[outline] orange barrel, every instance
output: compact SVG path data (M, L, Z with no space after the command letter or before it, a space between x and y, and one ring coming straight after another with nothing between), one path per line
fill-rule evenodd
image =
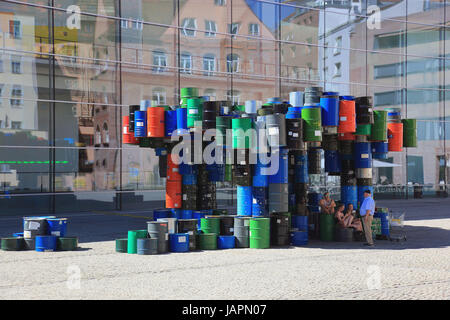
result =
M122 140L124 144L139 144L139 140L136 138L135 138L133 133L130 133L129 128L129 116L123 116L122 135Z
M179 172L179 165L175 164L174 160L177 160L178 155L174 154L168 154L167 159L167 181L182 181L182 176Z
M402 151L403 143L403 123L388 123L388 151L391 152L400 152Z
M147 137L164 138L165 136L165 108L163 107L150 107L148 108L147 109Z
M339 107L339 120L338 133L352 133L356 131L356 113L355 100L351 100L341 99Z
M338 136L338 140L345 141L352 141L356 140L356 138L354 134L352 133L339 133Z
M182 181L173 181L167 180L166 183L166 208L174 208L178 209L182 207Z

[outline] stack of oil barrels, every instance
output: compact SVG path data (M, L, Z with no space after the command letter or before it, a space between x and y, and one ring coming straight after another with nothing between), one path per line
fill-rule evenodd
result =
M34 216L32 217L23 217L23 232L14 233L11 237L1 238L1 249L7 251L34 250L38 252L71 251L78 249L78 237L67 237L67 228L68 218L58 218L55 216Z

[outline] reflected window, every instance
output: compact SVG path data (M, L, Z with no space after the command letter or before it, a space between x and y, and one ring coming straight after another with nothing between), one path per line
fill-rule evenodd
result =
M228 54L227 57L227 72L239 72L240 66L240 59L238 55L236 54Z
M196 35L197 23L195 18L185 18L182 23L182 34L186 36L194 37Z
M161 51L153 51L153 66L154 64L153 71L156 72L162 72L166 71L167 61L167 56L165 52Z
M253 36L259 36L260 34L260 29L259 24L255 23L250 23L249 26L249 34Z
M1 56L0 57L0 73L3 73L4 72L3 65L3 60Z
M239 31L239 23L231 23L233 24L228 24L228 32L231 34L233 39L235 38L235 35L237 35Z
M11 72L14 74L21 74L22 72L22 57L17 56L13 56L11 59Z
M191 74L192 70L192 56L190 53L184 52L186 53L182 53L180 59L180 72L183 73L187 74Z
M109 144L109 132L107 123L105 122L103 126L103 137L102 141L103 145L108 146Z
M13 85L11 92L11 96L14 97L10 99L11 106L22 106L23 104L23 99L20 98L23 97L23 93L22 86L20 85Z
M330 44L326 43L325 42L324 51L324 59L327 59L328 57L328 45Z
M156 102L157 105L162 105L166 104L166 91L164 88L158 87L156 88L154 88L152 92L152 101Z
M1 106L3 101L2 97L3 93L4 84L0 84L0 106Z
M226 0L214 0L215 5L220 6L226 6Z
M333 77L341 77L342 73L341 75L341 63L339 62L337 63L335 63L335 65Z
M203 57L203 69L205 70L204 75L208 76L212 76L215 70L216 62L215 56L212 54L208 54Z
M227 90L227 97L226 95L227 100L231 101L233 105L239 105L240 101L240 98L241 92L237 90Z
M216 90L211 88L207 88L209 89L205 89L204 94L204 96L208 96L210 97L212 101L216 99Z
M100 128L97 124L96 128L95 137L95 146L99 146L101 143L101 133Z
M17 39L21 39L22 37L22 31L21 22L17 20L10 20L9 23L10 30L10 34L11 38Z
M21 129L22 127L22 122L18 121L12 121L11 124L11 129Z
M205 36L208 37L214 37L216 36L217 28L217 24L213 21L209 20L205 20L205 30L208 32L205 32Z
M336 38L335 43L335 47L333 53L335 55L339 55L341 53L342 43L342 37L340 36Z

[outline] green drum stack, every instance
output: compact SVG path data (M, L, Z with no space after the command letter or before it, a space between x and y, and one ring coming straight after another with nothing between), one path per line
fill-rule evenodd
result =
M217 248L217 234L215 233L203 233L198 235L199 245L199 249L202 250L216 250Z
M148 231L146 230L132 230L128 231L127 251L130 254L137 254L137 239L140 238L147 238Z
M357 126L356 130L355 135L362 136L370 136L371 134L372 129L372 125L370 124L357 124Z
M322 141L321 108L313 107L304 107L301 112L301 116L304 120L304 125L303 129L304 139L305 142L320 142Z
M236 118L232 119L232 145L233 149L249 149L252 144L251 131L247 131L252 128L252 118L248 117L243 118Z
M320 240L323 241L333 241L334 239L334 232L335 226L334 215L330 214L321 213L320 216L319 226L320 228Z
M217 117L216 118L216 142L217 146L224 146L226 145L227 137L227 130L232 128L232 117L228 116L219 116Z
M191 128L195 127L196 123L197 122L201 122L203 118L203 99L199 98L189 98L187 101L187 128Z
M415 119L404 119L402 120L403 126L403 147L413 147L413 148L417 147L417 120Z
M220 218L216 217L208 217L206 218L201 218L201 231L205 234L210 234L214 233L218 235L219 233L220 235Z
M187 108L187 100L191 98L195 98L199 96L199 92L198 88L188 87L184 88L181 88L180 92L181 102L181 107L183 108Z
M249 228L250 234L249 236L250 248L259 249L265 249L270 247L270 218L250 218Z
M24 249L25 245L24 238L22 237L12 237L8 238L2 238L1 241L1 249L5 251L19 251Z
M123 253L127 253L128 251L128 239L126 238L122 238L124 239L116 239L116 252Z
M377 110L375 111L374 112L374 123L371 130L371 135L370 140L373 141L386 141L388 140L387 133L387 111Z

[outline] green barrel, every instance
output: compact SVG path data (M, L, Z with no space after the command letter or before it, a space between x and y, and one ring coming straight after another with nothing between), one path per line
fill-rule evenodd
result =
M150 148L151 146L151 139L147 137L143 137L139 138L139 147L146 148Z
M333 241L334 239L334 235L335 225L334 216L333 214L329 214L321 213L320 216L319 226L320 228L320 240L323 241Z
M304 125L303 129L304 139L305 142L321 142L322 140L321 112L321 108L302 108L301 115L304 120Z
M201 226L200 228L203 233L209 234L211 233L220 234L220 219L216 217L211 217L207 218L201 218Z
M387 141L387 111L377 110L375 111L374 112L374 123L372 126L371 131L371 135L370 140L373 141Z
M216 250L217 248L217 235L219 234L213 233L203 233L198 235L199 245L199 249L202 250Z
M236 118L232 119L232 145L233 149L249 149L251 145L252 141L252 136L246 135L247 131L252 128L252 118L248 117L243 118ZM250 131L247 133L250 134Z
M25 245L24 238L22 237L12 237L8 238L2 238L1 241L1 249L5 251L18 251L23 250Z
M230 164L226 164L225 167L225 176L224 180L228 182L232 182L232 165Z
M146 230L130 230L132 231L128 231L128 235L127 252L130 254L137 254L137 239L140 238L147 238L148 231Z
M245 105L237 105L233 107L234 111L245 112Z
M231 129L232 125L232 117L226 116L220 116L216 117L216 142L217 146L222 146L226 145L227 139L227 129Z
M250 248L261 249L265 249L270 247L270 218L250 218L249 228L250 232L249 238L250 244Z
M362 125L358 124L356 130L355 135L365 136L369 136L371 135L371 131L372 125L370 124L366 124Z
M214 209L213 212L214 215L228 215L228 210L226 209Z
M403 147L417 147L417 120L415 119L404 119L402 120L403 126Z
M187 100L187 124L188 128L196 127L195 126L195 122L198 121L202 121L203 117L203 99L199 98L191 98Z
M127 238L124 238L120 239L116 239L116 252L123 253L127 253L128 249L128 240Z
M199 89L194 87L186 87L180 89L180 97L183 98L198 97L199 95Z
M73 251L77 249L78 245L78 238L76 237L59 237L57 243L57 250L62 251Z

